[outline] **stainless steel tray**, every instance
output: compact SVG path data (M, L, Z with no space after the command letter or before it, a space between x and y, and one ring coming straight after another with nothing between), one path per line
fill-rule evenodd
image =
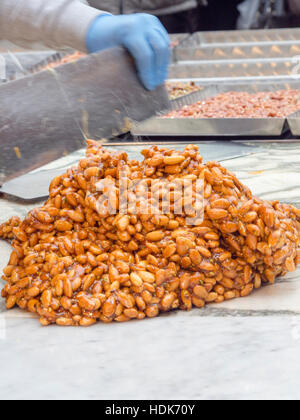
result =
M274 43L270 44L268 43L254 44L228 45L226 44L218 46L212 46L208 45L195 47L183 47L181 44L173 49L173 62L175 63L179 61L189 61L193 60L197 61L202 60L226 60L257 59L290 58L300 55L300 41L296 41L289 43Z
M296 136L300 137L300 109L299 111L293 114L287 118L288 123L289 127L290 130L293 135Z
M181 137L210 136L230 137L239 136L279 136L282 134L285 122L285 119L272 119L272 121L265 119L198 119L163 119L159 120L157 119L149 120L141 124L136 125L131 131L134 136L161 136L177 136Z
M70 51L60 52L55 52L51 55L46 57L38 62L28 70L32 74L45 70L49 64L60 63L67 55L71 55L76 51L72 50L68 50Z
M253 59L228 61L224 60L192 61L184 61L171 65L169 75L170 79L182 79L186 78L193 79L200 79L211 78L209 79L244 77L250 77L293 76L294 75L296 63L293 59L282 59L275 58L273 59Z
M186 46L193 46L209 44L219 44L221 45L228 44L257 43L268 42L272 43L286 41L300 41L300 28L294 29L279 29L257 30L231 31L202 32L197 32L187 41Z
M168 79L168 82L175 83L177 82L184 83L192 82L202 87L215 85L216 84L220 85L224 84L227 85L229 84L237 86L241 84L245 85L248 84L283 84L287 83L288 84L297 82L300 83L300 75L295 76L284 75L279 76L264 76L242 77L218 77L214 78L206 77L197 77L193 78L189 77Z
M203 119L181 118L176 119L170 118L161 118L155 117L141 123L135 124L131 131L134 136L139 136L143 137L152 136L225 136L280 136L286 129L286 118L226 118L222 119L218 118ZM254 93L260 91L274 91L282 89L294 88L300 90L300 82L291 82L289 83L283 83L273 84L267 83L240 85L226 85L226 84L207 87L200 91L172 101L172 106L173 110L182 108L185 105L189 105L205 99L209 97L215 96L222 92L235 91L246 91L250 93Z
M188 42L192 35L191 34L183 33L180 33L176 34L172 34L170 35L171 45L174 49L175 48L179 46L184 42Z
M261 91L275 91L285 89L300 89L300 80L295 80L286 76L284 77L272 80L266 79L262 81L255 78L251 78L247 79L246 83L237 82L235 81L239 79L232 79L230 83L225 83L218 87L219 91L218 93L226 91L230 88L235 91L246 91L250 93L253 93ZM189 79L170 79L169 82L175 83L184 83L187 81L192 81ZM172 107L176 106L175 102L180 99L185 100L191 95L189 94L175 99L171 101ZM208 87L207 85L197 81L193 83L201 88L201 90ZM209 86L211 88L215 88L216 83Z

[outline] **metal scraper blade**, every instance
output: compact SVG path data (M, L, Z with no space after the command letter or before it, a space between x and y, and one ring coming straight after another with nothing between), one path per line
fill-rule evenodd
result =
M32 69L38 68L38 64L42 62L46 62L49 60L53 60L61 58L61 54L55 52L50 50L42 51L20 52L12 52L8 50L7 52L1 54L0 59L4 60L5 66L5 73L4 77L3 82L7 82L13 80L15 80L30 74L34 72Z
M4 184L0 189L0 192L23 200L32 200L43 199L49 196L49 186L52 180L64 172L60 169L54 169L50 170L40 171L36 173L29 173L13 179Z
M165 87L160 87L154 92L146 91L139 81L133 60L125 50L117 48L85 57L75 62L62 65L54 69L44 71L0 86L0 184L17 176L21 175L85 146L85 139L90 138L96 139L111 138L130 129L130 121L141 121L171 107Z

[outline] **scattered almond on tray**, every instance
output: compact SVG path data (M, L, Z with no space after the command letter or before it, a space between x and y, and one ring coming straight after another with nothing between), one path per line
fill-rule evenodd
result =
M231 92L221 93L217 96L208 98L191 105L187 105L180 109L173 111L162 118L284 118L294 113L300 109L300 90L281 90L276 92L259 92L251 94L247 92Z
M174 99L202 90L201 86L197 86L194 82L185 83L183 82L174 83L176 82L166 82L166 87L170 97L170 99Z

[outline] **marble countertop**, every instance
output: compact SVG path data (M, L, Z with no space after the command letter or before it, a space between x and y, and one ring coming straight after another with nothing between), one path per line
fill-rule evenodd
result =
M247 298L210 306L202 310L195 309L188 313L180 312L172 313L153 320L109 325L99 324L87 329L66 329L54 326L47 328L41 327L37 319L19 310L6 311L4 303L0 298L0 351L1 369L0 394L2 399L194 399L300 399L300 366L299 362L300 342L300 270L278 281L276 285L264 287ZM244 149L241 157L224 161L224 166L233 171L258 195L264 198L279 200L300 205L300 143L255 143L253 150ZM2 198L0 202L0 223L13 215L23 216L38 203L25 204L19 201L9 201ZM11 246L0 241L0 272L7 263ZM80 152L50 167L61 167L70 165L80 157ZM134 156L143 146L124 146ZM204 154L210 150L207 146L200 145Z

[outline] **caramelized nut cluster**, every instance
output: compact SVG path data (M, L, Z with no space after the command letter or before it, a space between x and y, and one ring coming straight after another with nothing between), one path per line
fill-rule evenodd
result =
M13 229L17 227L21 224L21 220L17 217L13 217L1 225L0 226L0 238L4 239L5 240L13 240L15 237L13 231Z
M88 141L87 156L75 167L53 180L50 186L50 196L44 206L31 211L23 222L13 219L0 227L0 236L12 240L13 251L3 277L6 283L2 293L9 309L15 306L39 315L42 325L57 324L63 326L90 326L99 320L107 323L157 317L160 313L177 309L189 310L193 307L203 308L207 303L218 303L238 297L245 297L264 283L273 283L277 277L295 270L300 260L300 209L275 202L267 202L254 197L249 190L231 173L216 162L204 164L196 146L189 146L182 152L154 147L143 152L144 162L129 160L125 152L110 153L93 141ZM129 202L127 212L120 212L121 183L131 184L138 180L153 183L157 191L162 187L157 197L161 208L167 199L171 204L168 212L159 214L134 212L130 204L134 195L143 194L141 182L134 193L130 190L123 191ZM203 179L203 202L204 218L191 225L186 222L193 214L183 206L180 215L178 211L183 200L192 202L198 193L194 189L182 197L178 185L186 179L191 180ZM116 215L109 212L109 205L117 207ZM146 199L153 205L153 196L146 194Z

